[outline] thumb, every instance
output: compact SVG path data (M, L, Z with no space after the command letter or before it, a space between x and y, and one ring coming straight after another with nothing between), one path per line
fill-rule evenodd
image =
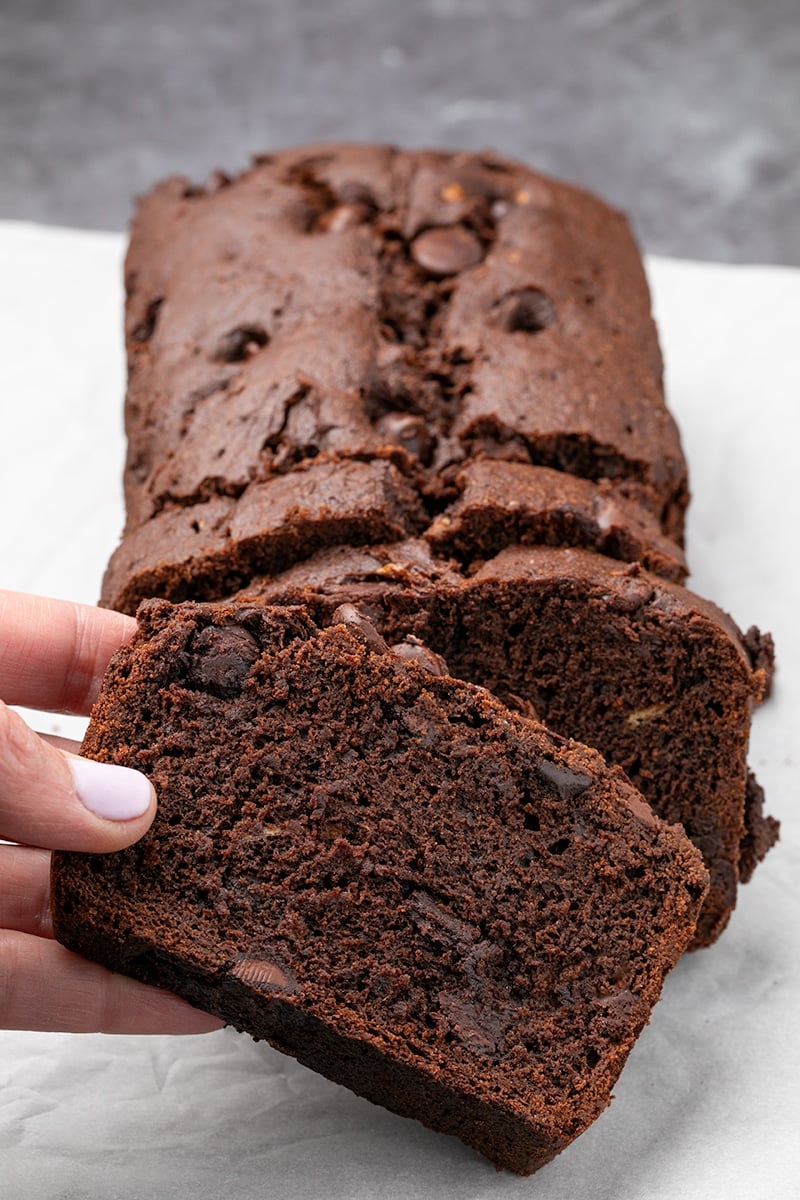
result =
M151 824L155 811L155 792L147 778L138 771L112 764L100 763L55 749L33 731L18 714L0 702L0 838L44 848L104 852L120 849L139 839Z

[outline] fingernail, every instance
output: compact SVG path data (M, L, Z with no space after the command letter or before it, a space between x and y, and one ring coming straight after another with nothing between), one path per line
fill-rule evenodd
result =
M77 795L83 805L94 814L108 819L122 821L139 817L147 812L151 804L152 786L147 778L138 771L118 765L99 762L76 756L68 756L67 761L73 776Z

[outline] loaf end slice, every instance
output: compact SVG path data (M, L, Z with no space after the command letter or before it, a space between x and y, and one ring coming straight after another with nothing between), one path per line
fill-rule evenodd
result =
M553 1158L599 1115L671 968L691 939L708 880L700 856L679 828L660 821L618 769L607 767L597 754L512 713L482 689L447 676L443 661L411 637L392 648L347 604L328 629L319 630L304 609L150 601L139 609L139 632L111 663L83 748L88 757L139 767L150 776L160 796L156 822L140 843L111 856L56 853L52 871L55 934L66 946L125 974L172 990L379 1104L462 1139L501 1167L526 1175Z

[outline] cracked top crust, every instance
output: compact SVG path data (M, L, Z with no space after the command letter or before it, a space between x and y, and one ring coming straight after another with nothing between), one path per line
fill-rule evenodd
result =
M140 201L126 264L128 384L127 534L200 505L237 501L275 476L307 471L312 463L388 462L417 494L431 523L461 496L465 468L484 459L544 467L600 484L644 509L659 535L680 543L688 486L677 430L663 402L660 355L639 255L623 216L592 196L495 155L401 152L387 146L321 146L264 156L234 180L219 173L203 188L173 177ZM419 532L418 516L407 531Z

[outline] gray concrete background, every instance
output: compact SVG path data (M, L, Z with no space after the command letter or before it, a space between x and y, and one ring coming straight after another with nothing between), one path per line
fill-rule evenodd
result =
M388 140L403 144L478 148L490 145L599 192L628 211L647 251L716 261L800 263L800 0L316 0L0 0L0 217L109 229L126 227L133 197L163 175L180 171L199 181L214 167L240 168L254 151L314 140Z

